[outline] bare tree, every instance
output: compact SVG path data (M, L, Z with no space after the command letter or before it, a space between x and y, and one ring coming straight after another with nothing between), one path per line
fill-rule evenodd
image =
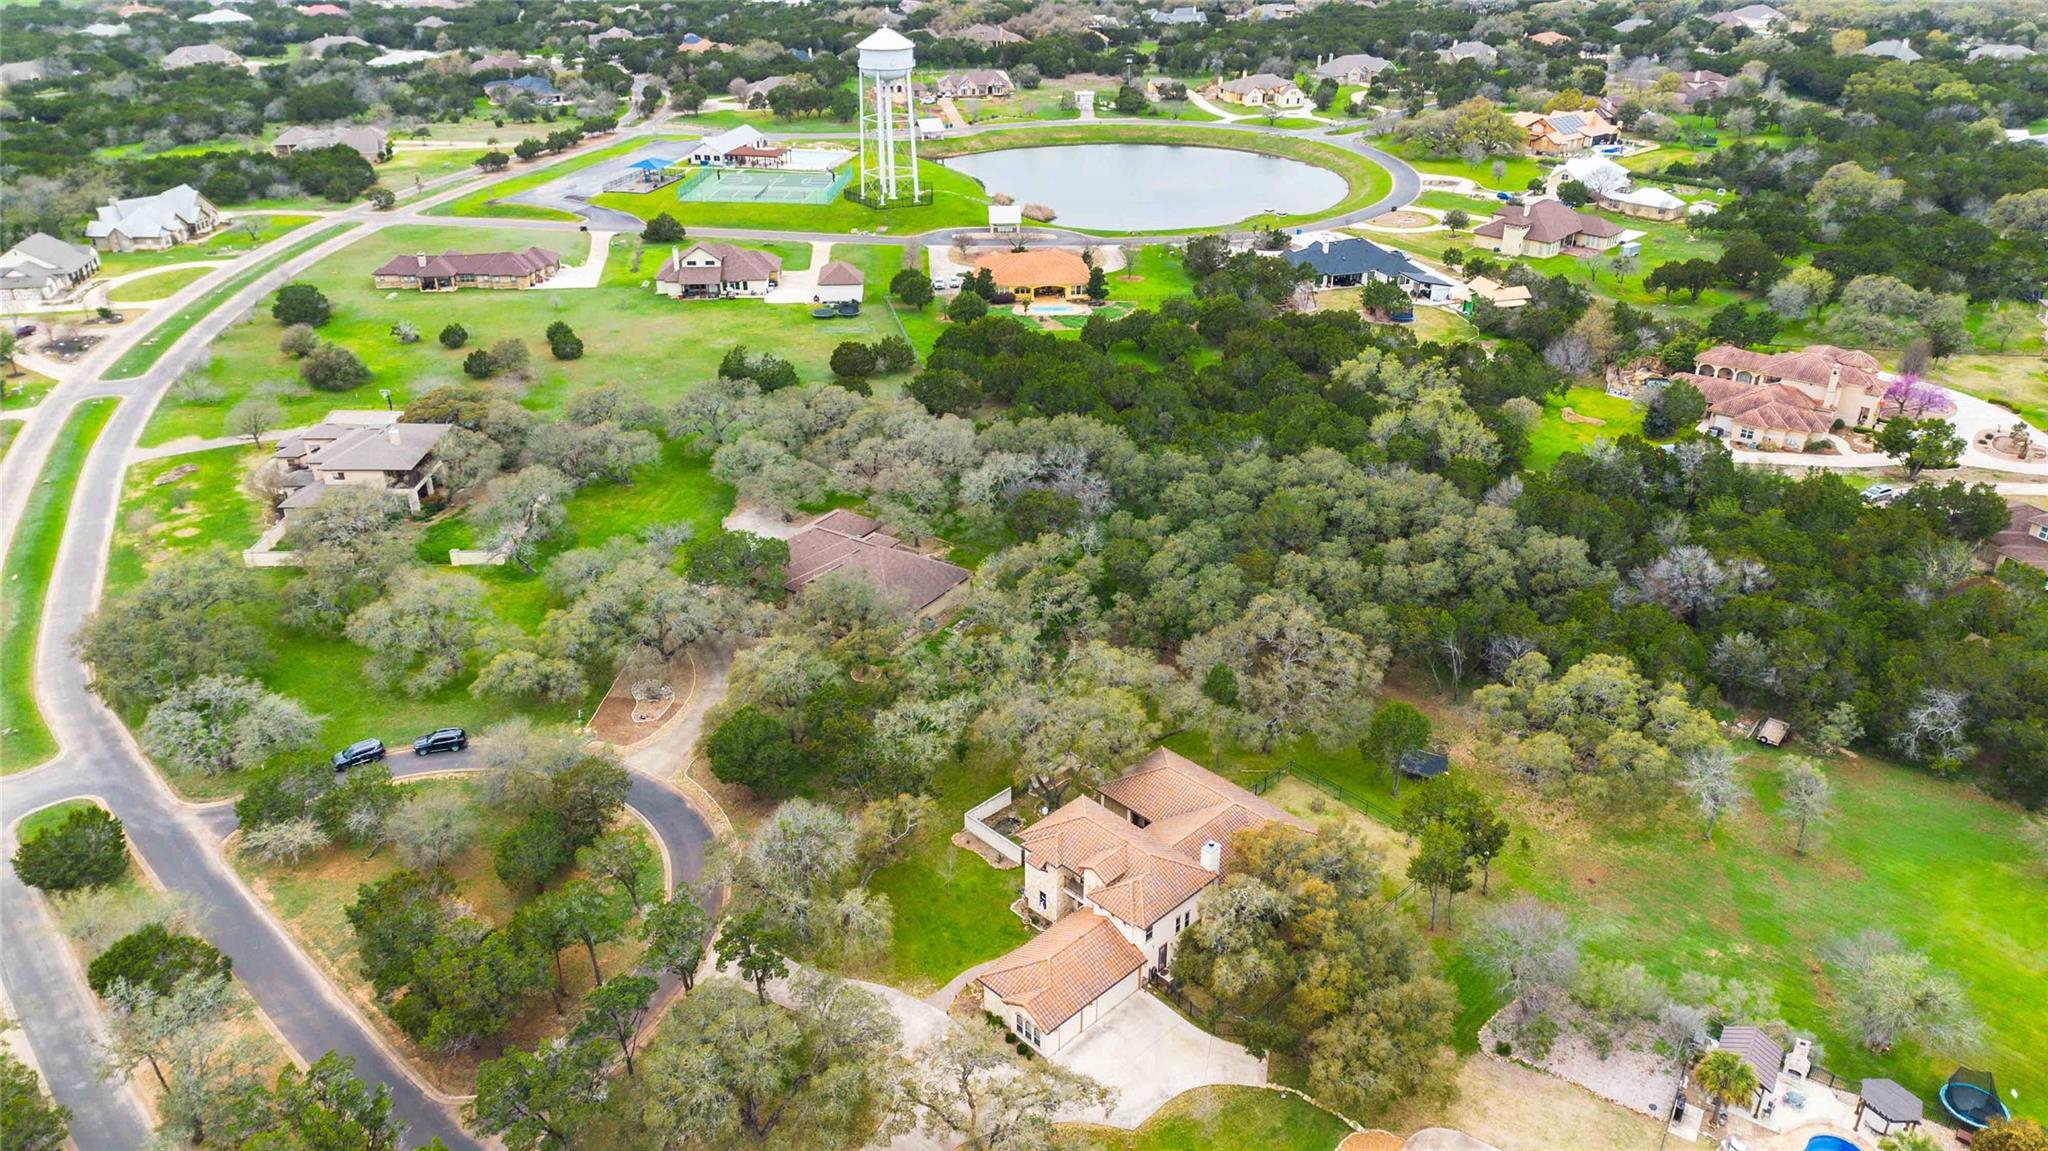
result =
M1735 774L1735 755L1726 744L1716 743L1700 749L1685 757L1682 785L1692 796L1705 824L1703 839L1710 841L1717 822L1725 814L1738 809L1746 796Z
M1516 1003L1522 1020L1545 1009L1552 997L1570 986L1579 966L1579 942L1575 931L1563 911L1525 896L1485 911L1471 929L1464 946L1473 960L1492 977L1496 989Z
M1795 852L1805 855L1810 831L1815 825L1824 823L1833 815L1832 785L1814 762L1801 756L1786 760L1783 788L1782 818L1796 828Z

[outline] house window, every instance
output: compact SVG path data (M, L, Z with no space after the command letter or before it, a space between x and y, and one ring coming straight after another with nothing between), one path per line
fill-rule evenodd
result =
M1042 911L1047 909L1048 901L1048 897L1046 891L1040 890L1037 896L1038 907Z
M1153 937L1153 928L1149 926L1145 929L1144 939L1149 942Z

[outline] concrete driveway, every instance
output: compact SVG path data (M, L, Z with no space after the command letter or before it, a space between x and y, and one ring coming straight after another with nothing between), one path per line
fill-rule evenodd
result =
M1459 1131L1442 1128L1430 1128L1418 1132L1408 1137L1403 1151L1497 1151L1491 1145Z
M1263 1062L1249 1055L1243 1047L1204 1032L1149 993L1140 992L1121 1003L1072 1046L1052 1057L1057 1063L1119 1090L1118 1102L1105 1119L1093 1111L1064 1118L1134 1129L1172 1098L1194 1088L1218 1084L1263 1085L1268 1080Z

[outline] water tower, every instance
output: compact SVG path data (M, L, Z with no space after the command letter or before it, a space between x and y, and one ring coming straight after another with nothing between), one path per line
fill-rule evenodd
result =
M888 28L880 28L857 45L860 149L859 174L861 197L871 203L886 204L906 199L903 185L907 176L909 202L916 202L921 195L916 136L917 111L911 76L914 65L913 45L907 38ZM896 99L900 93L902 100L900 113Z

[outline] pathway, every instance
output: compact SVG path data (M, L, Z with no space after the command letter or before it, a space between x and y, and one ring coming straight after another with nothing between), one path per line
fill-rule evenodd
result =
M815 240L810 242L810 260L807 269L783 272L777 288L770 291L763 299L771 304L810 304L816 297L817 279L825 263L829 262L833 242Z
M547 281L545 286L547 290L596 288L600 284L610 251L611 241L617 232L592 230L589 234L589 250L584 261L574 267L564 267Z
M1200 110L1217 117L1219 121L1227 124L1250 118L1247 114L1229 112L1212 102L1192 88L1188 88L1186 96L1187 100Z

